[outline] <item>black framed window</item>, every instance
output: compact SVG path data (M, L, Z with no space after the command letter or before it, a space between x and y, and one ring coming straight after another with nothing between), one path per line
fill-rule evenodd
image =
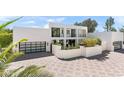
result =
M71 29L71 37L76 37L76 29Z
M52 28L51 27L52 37L60 37L60 28L54 28L56 27Z

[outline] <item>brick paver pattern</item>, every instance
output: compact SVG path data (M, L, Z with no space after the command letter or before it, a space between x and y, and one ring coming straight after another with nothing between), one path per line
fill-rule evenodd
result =
M13 62L9 68L10 69L14 69L21 66L25 66L34 65L43 66L45 65L47 70L50 72L51 72L57 77L109 77L120 76L124 76L124 53L113 52L109 52L105 57L101 58L97 57L99 58L78 58L70 60L63 60L59 59L54 56L43 57L39 58L32 59L19 61L17 62Z

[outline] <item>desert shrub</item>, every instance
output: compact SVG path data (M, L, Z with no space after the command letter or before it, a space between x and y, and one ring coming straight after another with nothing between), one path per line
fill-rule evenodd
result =
M100 45L101 45L101 40L99 38L95 38L97 39L97 44Z
M87 39L83 39L80 44L81 45L85 46L86 47L92 47L96 45L97 45L97 39L93 38L85 38Z

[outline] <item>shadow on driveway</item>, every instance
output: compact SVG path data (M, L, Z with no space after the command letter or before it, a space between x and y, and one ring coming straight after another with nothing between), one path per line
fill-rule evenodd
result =
M25 54L25 55L20 57L15 60L14 61L14 62L24 60L32 59L44 57L53 56L53 54L45 52L38 52L40 53L35 53ZM109 59L108 54L111 52L107 51L103 51L103 53L102 54L90 57L78 57L67 59L59 59L62 60L70 61L74 60L86 58L90 60L96 60L103 61L107 59ZM124 49L123 52L124 54Z
M24 60L32 59L44 57L53 56L53 54L45 52L38 52L40 53L35 53L25 54L25 55L20 57L15 60L14 61L14 62Z
M107 59L109 59L108 54L110 54L110 52L108 51L103 51L102 54L90 57L86 58L90 60L96 59L95 60L103 61Z
M111 52L107 51L103 51L102 54L90 57L84 57L80 56L82 57L78 57L67 59L59 59L62 60L70 61L74 60L81 59L85 58L89 60L96 60L103 61L107 59L109 59L108 54Z
M115 50L115 52L122 53L124 54L124 49L118 49L120 50Z

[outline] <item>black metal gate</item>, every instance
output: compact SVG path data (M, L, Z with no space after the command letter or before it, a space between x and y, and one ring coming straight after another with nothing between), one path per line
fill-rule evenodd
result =
M122 49L122 41L115 41L114 43L113 41L114 50L117 50Z
M19 51L26 53L26 54L29 53L43 52L46 52L46 42L21 42L23 43L19 43Z

